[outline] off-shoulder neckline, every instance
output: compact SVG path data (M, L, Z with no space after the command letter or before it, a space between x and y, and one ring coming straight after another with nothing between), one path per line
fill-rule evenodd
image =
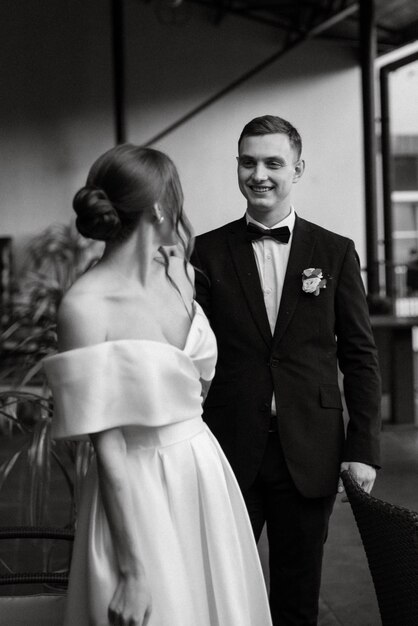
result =
M201 308L197 301L193 300L193 316L191 322L183 348L180 348L168 342L146 339L124 338L104 341L72 349L57 353L46 358L45 360L74 353L75 352L81 351L93 348L101 347L109 345L124 343L148 343L171 348L185 355L189 342L190 335L196 319Z

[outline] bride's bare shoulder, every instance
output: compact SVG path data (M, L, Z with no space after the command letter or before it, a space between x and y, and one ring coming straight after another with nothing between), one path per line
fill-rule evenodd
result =
M58 346L61 351L82 347L105 341L106 337L106 322L107 316L104 296L96 281L86 274L75 282L62 299L58 312L57 320Z

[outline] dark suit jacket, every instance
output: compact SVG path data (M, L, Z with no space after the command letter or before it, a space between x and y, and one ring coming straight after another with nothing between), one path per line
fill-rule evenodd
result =
M327 496L336 492L341 460L358 461L373 465L379 465L380 397L380 381L376 350L370 325L367 304L357 255L352 241L297 217L277 322L272 338L252 246L246 239L246 223L244 218L197 237L192 262L202 272L196 271L196 296L206 313L217 338L219 353L216 374L205 403L204 418L222 446L243 489L251 485L260 467L268 436L272 391L276 397L279 432L289 470L299 491L307 497ZM302 271L311 267L321 268L328 283L318 296L302 291ZM338 384L337 361L344 376L344 390L350 418L346 435L344 431L341 396Z

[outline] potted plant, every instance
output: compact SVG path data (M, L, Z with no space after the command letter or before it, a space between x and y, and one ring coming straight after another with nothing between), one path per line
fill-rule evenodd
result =
M93 451L88 442L56 442L50 437L53 406L51 394L42 371L42 359L56 351L56 318L59 305L64 293L78 277L101 257L102 244L83 239L72 225L54 224L32 239L27 249L23 269L17 285L13 291L10 321L0 334L1 367L0 372L0 429L3 434L0 452L0 501L8 501L2 524L38 526L57 525L74 528L81 485ZM54 506L53 499L59 495L59 506ZM49 560L50 555L44 554L45 559Z

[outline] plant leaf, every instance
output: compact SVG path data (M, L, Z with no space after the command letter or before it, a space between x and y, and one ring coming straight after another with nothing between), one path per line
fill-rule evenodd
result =
M0 491L13 468L15 464L27 446L26 443L21 449L16 452L0 466Z

